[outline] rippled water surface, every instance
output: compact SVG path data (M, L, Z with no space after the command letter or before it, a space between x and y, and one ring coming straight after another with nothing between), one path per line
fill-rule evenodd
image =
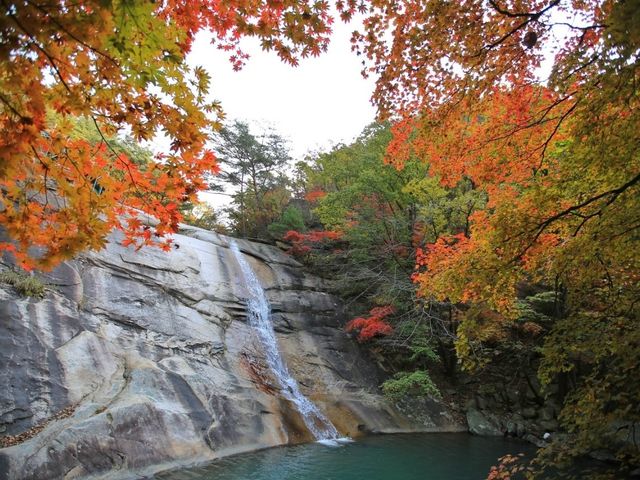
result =
M225 458L202 467L161 474L157 478L163 480L463 480L485 479L491 466L496 464L496 459L506 453L534 455L535 447L518 441L491 437L477 437L466 434L407 434L374 436L361 439L355 442L338 446L328 446L316 443L289 447L276 448Z

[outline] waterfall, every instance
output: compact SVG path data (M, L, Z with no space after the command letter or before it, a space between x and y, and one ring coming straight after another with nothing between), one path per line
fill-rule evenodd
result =
M291 376L279 350L271 319L271 308L264 291L255 274L240 251L235 241L231 240L229 245L241 269L245 285L248 291L247 305L248 323L255 331L263 348L267 365L277 379L282 395L296 406L309 430L314 436L316 440L338 439L338 433L335 427L310 399L301 393L299 386L295 379Z

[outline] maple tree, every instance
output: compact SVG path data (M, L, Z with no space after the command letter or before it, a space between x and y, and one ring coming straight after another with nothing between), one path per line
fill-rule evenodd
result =
M401 169L413 157L426 160L445 187L466 179L486 195L486 202L470 215L466 232L447 232L418 251L415 279L422 296L477 305L489 315L481 321L463 317L457 341L458 355L468 369L479 365L471 353L486 341L509 342L506 332L520 316L518 289L524 283L541 285L554 293L558 308L543 345L540 378L545 385L558 376L571 376L571 388L559 420L571 436L553 443L538 456L542 466L568 467L571 459L601 448L614 452L619 472L631 470L640 463L640 453L630 433L640 418L637 401L640 385L629 376L629 365L640 361L638 343L639 255L640 105L637 86L640 75L640 1L503 0L447 2L377 1L367 4L363 30L354 37L354 48L365 57L365 73L380 76L373 96L382 116L393 120L394 138L387 151L387 161ZM342 5L345 15L351 15L359 6L351 1ZM531 321L527 328L532 334L544 329Z
M382 114L396 119L386 160L400 168L412 155L427 160L444 185L452 186L466 177L489 196L485 209L473 215L469 233L433 244L419 260L431 269L416 277L426 291L462 300L489 299L492 306L506 312L513 302L514 285L525 275L545 267L543 259L586 249L578 258L595 249L586 244L586 239L602 239L591 244L612 252L629 251L612 245L632 237L638 224L635 215L617 215L634 207L640 177L637 152L638 98L635 89L638 72L638 2L603 1L562 3L558 1L478 2L372 2L364 22L364 33L355 35L355 48L372 60L366 71L380 75L374 99ZM488 279L463 277L451 291L446 271L472 272L464 263L472 258L484 267L475 272L497 271L505 283L495 285L491 296L484 289ZM549 51L556 54L549 78L540 78L539 66Z
M203 68L189 68L185 60L197 31L210 30L218 47L228 51L236 68L247 58L238 47L242 36L258 37L264 49L273 50L285 61L294 65L300 57L315 55L326 49L331 21L324 2L287 1L163 2L119 0L112 2L4 2L0 25L0 130L4 133L0 141L0 221L7 237L0 244L0 249L12 251L22 267L49 268L85 249L102 248L107 234L115 227L125 231L127 244L157 244L170 249L166 235L175 230L181 218L178 203L195 200L197 192L206 188L205 174L217 171L214 154L205 147L212 127L216 128L221 106L208 100L209 78ZM109 140L118 132L128 132L136 141L148 140L160 132L170 139L171 150L141 166L114 148ZM96 144L72 135L74 115L90 118L103 138ZM139 212L151 215L159 221L153 229L142 222ZM57 122L47 122L47 112L58 114Z

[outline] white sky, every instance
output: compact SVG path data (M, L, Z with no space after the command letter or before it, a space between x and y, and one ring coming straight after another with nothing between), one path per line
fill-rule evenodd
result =
M289 139L293 158L300 159L309 151L314 151L342 141L349 141L359 134L364 127L374 119L375 112L369 101L373 90L373 82L362 78L360 74L361 67L358 57L350 51L350 35L353 28L337 20L328 51L318 57L301 60L299 67L292 67L279 60L274 52L263 52L256 42L248 41L243 44L251 57L240 72L234 72L228 60L228 53L220 51L210 43L210 34L201 33L197 37L188 60L191 65L202 65L212 77L211 93L214 98L220 101L228 119L238 119L270 125L281 135Z
M188 60L191 65L204 67L211 76L211 97L219 100L228 120L236 119L247 121L252 124L269 126L289 141L292 157L296 160L302 159L307 153L326 149L340 142L349 142L357 136L365 126L374 120L375 110L370 102L374 84L371 79L365 80L360 73L361 67L360 60L350 49L350 38L353 27L336 20L329 50L319 57L303 59L297 67L284 64L274 52L263 52L256 41L248 40L243 43L244 50L251 56L241 71L234 72L228 58L228 52L220 51L210 43L211 35L207 33L198 33ZM200 197L217 207L228 204L229 197L205 193Z

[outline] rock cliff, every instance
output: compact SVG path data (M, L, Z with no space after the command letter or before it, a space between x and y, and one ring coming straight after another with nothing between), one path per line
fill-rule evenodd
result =
M297 411L280 393L264 362L259 344L245 318L247 293L225 236L185 226L170 253L148 248L138 251L120 246L120 236L114 233L105 250L65 263L42 279L52 287L44 298L23 298L10 286L0 285L0 435L5 448L0 449L0 480L71 478L138 478L163 469L192 464L243 451L312 440ZM328 293L321 280L303 272L298 263L271 246L238 240L239 246L268 294L280 348L291 372L302 388L344 435L355 436L368 432L461 430L441 404L430 402L411 420L379 395L377 372L355 344L342 332L339 300Z

